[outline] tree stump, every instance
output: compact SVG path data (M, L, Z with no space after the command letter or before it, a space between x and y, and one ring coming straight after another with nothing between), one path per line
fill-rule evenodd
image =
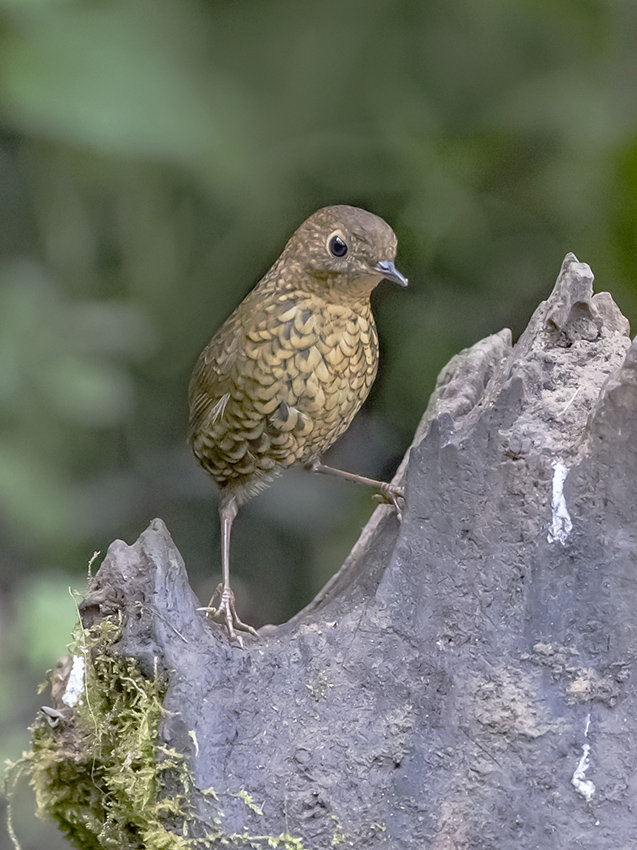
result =
M401 523L387 505L378 507L344 565L312 603L283 626L262 628L259 641L247 637L245 650L229 645L223 629L198 612L182 560L161 520L154 520L133 546L115 540L85 597L71 685L66 667L58 676L55 708L35 724L33 773L40 807L53 814L79 847L274 847L321 850L340 845L365 850L510 850L637 847L637 686L634 674L637 634L637 344L631 344L628 324L607 292L593 295L591 269L568 254L550 298L540 304L517 345L505 329L462 352L445 368L397 478L406 486L406 507ZM142 743L117 750L118 720L137 699L142 709L133 726L147 730ZM60 782L82 790L72 804L54 793ZM111 758L111 776L125 777L118 793L104 766L104 752ZM117 794L128 796L130 811L118 803Z

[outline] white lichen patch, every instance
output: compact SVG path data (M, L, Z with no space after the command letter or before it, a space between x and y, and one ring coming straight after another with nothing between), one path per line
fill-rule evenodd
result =
M572 522L568 510L564 494L564 486L568 473L568 469L560 459L552 463L554 473L552 487L552 523L547 536L548 542L551 543L559 542L564 546L572 530Z
M86 663L83 655L75 655L73 658L72 666L64 693L62 697L62 702L70 707L74 707L77 703L84 690L85 684L85 675Z
M590 766L590 752L591 748L589 743L585 742L582 746L582 755L572 777L571 782L579 794L588 802L592 799L596 789L594 782L590 779L586 779L586 773ZM590 723L590 714L587 714L584 736L587 739Z

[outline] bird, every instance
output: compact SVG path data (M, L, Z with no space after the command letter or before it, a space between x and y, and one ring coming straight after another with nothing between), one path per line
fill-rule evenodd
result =
M198 357L189 385L189 441L197 461L214 480L219 490L222 579L207 607L200 609L224 625L231 643L244 644L238 631L257 635L256 630L238 617L230 581L230 534L238 509L287 469L297 464L313 472L335 475L373 487L383 500L394 505L399 516L404 497L399 487L323 465L322 455L348 427L367 397L377 373L379 357L378 337L370 302L371 293L383 278L407 287L408 281L395 266L398 239L390 226L379 216L360 208L342 204L323 207L306 219L289 239L280 256L218 330Z

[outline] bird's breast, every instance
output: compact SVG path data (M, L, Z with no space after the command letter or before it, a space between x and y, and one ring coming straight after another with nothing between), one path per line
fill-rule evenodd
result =
M292 452L296 462L307 462L327 449L347 427L367 396L376 375L378 363L378 341L373 317L368 303L363 303L358 310L341 305L325 305L318 311L300 303L280 314L278 319L290 328L277 334L282 349L281 358L285 362L281 398L292 417L297 417L297 426L289 431L289 446L298 435L297 444ZM277 428L279 419L269 423L271 430Z
M243 331L240 353L233 362L232 370L217 381L226 391L220 399L211 400L209 423L194 439L195 454L222 487L230 485L249 490L259 486L259 481L296 463L306 463L321 455L346 429L366 398L376 375L378 363L378 338L369 302L351 308L343 305L326 305L309 296L306 300L279 298L264 306L257 321Z

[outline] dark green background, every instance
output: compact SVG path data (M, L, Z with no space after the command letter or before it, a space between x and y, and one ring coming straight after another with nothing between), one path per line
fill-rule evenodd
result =
M131 542L157 514L165 520L186 560L193 587L205 603L218 578L219 562L214 488L186 449L186 387L194 360L208 338L279 253L288 236L309 213L327 203L356 203L385 217L399 236L398 266L411 280L407 292L384 282L374 296L383 356L380 376L365 409L332 453L331 462L368 475L390 476L409 443L439 369L457 350L507 325L518 335L538 301L548 294L567 250L592 265L600 288L610 290L629 319L637 316L637 3L623 2L474 0L322 2L255 0L251 2L0 0L0 586L0 753L15 758L27 743L25 728L41 701L34 688L64 650L76 613L68 587L82 591L89 558L117 536ZM291 473L242 511L234 529L233 571L240 612L250 623L279 622L303 606L339 566L373 508L368 495L342 482ZM62 846L53 829L32 822L29 795L20 793L14 818L25 849Z

